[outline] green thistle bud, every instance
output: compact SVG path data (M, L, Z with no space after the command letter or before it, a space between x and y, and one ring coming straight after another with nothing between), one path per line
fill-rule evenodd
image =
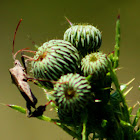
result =
M64 40L65 40L73 44L73 46L75 46L78 50L80 55L84 56L88 54L88 53L95 52L100 48L102 40L101 37L101 33L98 29L91 25L72 25L70 28L65 31L64 36Z
M54 87L54 95L56 99L56 101L57 107L70 112L74 112L82 109L85 108L89 100L92 96L91 91L91 87L88 82L85 78L85 77L78 75L80 74L76 74L70 73L72 74L69 74L62 76L61 77L58 81Z
M106 54L104 54L100 52L94 52L96 53L92 53L88 55L87 55L82 59L81 64L81 69L85 77L86 76L91 75L94 80L98 80L104 78L108 70L108 64L109 62L107 58Z
M80 123L82 114L85 110L89 101L93 100L94 102L94 95L95 94L91 93L91 87L85 77L78 75L80 74L75 74L71 73L66 75L65 75L60 78L54 87L54 96L56 100L56 104L58 107L58 115L61 121L65 122L68 125L75 125Z
M40 79L43 81L39 81L39 83L47 88L53 88L53 84L48 80L55 80L57 81L61 76L62 75L76 71L79 64L79 57L77 49L70 43L66 41L62 40L52 40L50 41L45 43L40 47L38 49L33 59L35 60L31 62L32 66L32 70L33 74L36 79Z
M87 78L90 82L92 89L95 95L95 98L101 101L101 103L105 103L106 104L109 100L110 96L111 84L112 81L110 75L107 75L108 71L108 66L110 62L108 58L107 59L107 55L100 52L96 52L85 56L82 60L81 63L81 69L83 73L84 76L88 76Z

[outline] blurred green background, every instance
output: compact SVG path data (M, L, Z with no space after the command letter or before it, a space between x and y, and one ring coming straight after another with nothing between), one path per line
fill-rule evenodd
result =
M39 45L48 40L57 38L62 40L64 31L69 27L69 25L63 16L67 16L73 23L90 23L99 28L102 33L102 37L103 39L101 49L106 53L112 52L115 42L115 24L118 11L120 11L121 17L121 46L120 63L120 67L124 67L118 73L119 80L121 83L125 83L135 77L135 81L131 84L134 88L127 97L129 105L133 105L136 101L140 100L140 91L138 91L138 85L140 85L140 61L139 63L140 57L139 53L140 51L140 39L139 35L140 31L140 0L102 0L98 1L92 0L75 0L67 1L39 0L41 1L33 0L22 0L24 1L16 0L0 0L0 30L1 34L0 41L1 44L0 49L0 62L1 66L0 73L0 84L1 82L0 90L0 103L11 104L16 104L25 107L25 102L23 98L20 94L18 90L11 82L10 75L8 71L9 68L13 67L13 62L11 53L12 49L12 43L15 30L18 23L21 18L23 18L22 22L17 33L15 44L15 50L20 50L18 49L29 47L33 49L34 47L28 37L29 34L33 40ZM33 118L29 119L24 115L13 110L5 106L0 105L0 140L28 140L32 139L37 140L49 139L54 140L64 140L66 139L71 140L73 139L69 136L59 128L53 124L44 122ZM44 104L46 100L42 90L37 88L31 84L32 90L39 100L39 104ZM49 116L55 117L56 114L48 110L46 113ZM20 55L17 57L20 59Z

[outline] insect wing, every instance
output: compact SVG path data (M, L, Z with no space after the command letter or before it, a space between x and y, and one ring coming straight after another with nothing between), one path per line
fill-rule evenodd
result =
M16 63L15 67L14 67L10 69L9 70L9 71L11 75L12 82L16 85L19 90L24 98L27 102L29 104L33 107L35 107L36 103L37 103L37 99L36 98L33 94L28 83L27 82L26 73L24 72L24 68L22 67L20 63Z

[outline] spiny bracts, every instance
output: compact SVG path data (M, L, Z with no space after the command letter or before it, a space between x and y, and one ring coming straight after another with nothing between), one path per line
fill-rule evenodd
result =
M81 56L82 57L83 57L89 53L94 52L95 52L100 48L102 40L101 33L98 29L91 25L88 25L84 24L82 25L73 25L65 31L64 36L64 40L68 41L74 45L72 46L74 46L78 49L79 53Z
M103 78L103 76L104 78L108 70L108 65L109 61L105 53L104 55L102 52L95 52L90 54L89 54L84 57L81 62L81 69L83 73L84 76L88 76L91 75L94 80L98 80Z
M44 86L49 89L53 88L53 86L52 81L57 81L62 75L73 72L72 73L76 72L77 69L79 64L79 55L77 49L70 43L66 41L62 40L50 40L49 42L45 42L42 46L38 48L38 50L34 56L31 64L32 68L32 72L34 76L36 79L40 79L39 82L42 86Z
M56 104L58 107L58 115L61 120L68 122L72 122L74 123L78 122L78 118L82 117L80 116L81 112L84 112L87 106L88 102L92 100L94 101L94 94L95 93L91 92L91 87L85 77L78 75L80 74L74 73L76 74L70 73L68 74L63 76L59 79L54 87L54 95L56 103Z
M56 99L56 103L59 108L63 108L65 110L75 111L85 107L89 99L91 99L92 94L91 93L91 87L85 77L78 75L80 74L74 73L76 74L70 73L69 74L62 76L61 77L57 82L54 87L54 95Z

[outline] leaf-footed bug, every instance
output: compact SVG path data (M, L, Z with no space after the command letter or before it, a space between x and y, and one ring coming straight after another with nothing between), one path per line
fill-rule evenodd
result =
M37 117L42 115L46 109L46 106L50 104L51 101L52 103L52 100L51 100L47 103L45 105L41 105L38 107L37 108L35 107L37 103L37 99L32 92L30 87L27 81L32 81L36 80L34 81L39 81L39 79L29 78L27 75L27 70L26 63L24 57L29 58L26 60L31 61L35 60L23 54L23 50L24 51L35 53L37 51L33 51L27 50L29 48L25 48L18 51L14 54L14 46L16 34L19 26L22 20L23 19L21 19L18 24L14 35L13 44L12 54L14 61L14 67L9 69L9 73L10 71L12 81L17 87L26 101L27 113L27 117ZM23 66L21 65L20 61L16 59L16 56L20 51L22 54L21 60L23 64ZM32 107L36 110L33 112L31 111L31 107ZM36 82L34 83L38 84ZM49 80L44 80L47 81Z
M36 110L35 104L36 106L37 100L37 99L33 94L27 81L28 80L27 76L25 63L24 58L23 56L22 59L22 60L24 67L21 65L20 61L16 59L16 57L17 53L18 53L22 51L27 50L25 49L27 48L23 49L20 50L16 53L14 55L14 45L15 41L16 33L20 24L22 20L23 19L21 19L18 24L16 28L15 35L14 33L13 45L12 54L14 61L14 67L9 69L9 73L10 71L12 81L17 87L26 101L27 111L27 116L29 117L31 114L31 107L35 108Z

